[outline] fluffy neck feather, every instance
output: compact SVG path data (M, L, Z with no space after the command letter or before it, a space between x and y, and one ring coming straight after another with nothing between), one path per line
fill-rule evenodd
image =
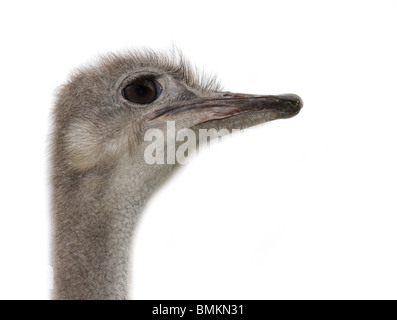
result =
M83 175L67 176L59 177L55 184L54 201L54 277L54 299L124 299L128 298L128 290L132 234L138 218L148 198L173 170L174 166L151 167L136 159L126 158L117 165L111 169L94 171Z

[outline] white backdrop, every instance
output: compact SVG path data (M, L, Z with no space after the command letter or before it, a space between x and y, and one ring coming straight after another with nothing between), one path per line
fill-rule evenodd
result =
M160 49L177 45L193 63L209 72L218 74L226 90L262 94L297 93L303 98L305 106L298 116L249 129L208 149L182 170L152 200L141 221L135 237L132 297L136 299L178 299L379 298L397 298L397 226L396 183L397 179L396 124L397 51L396 47L397 5L395 1L199 1L34 1L2 2L0 6L1 171L0 234L0 299L48 299L51 285L47 167L47 140L54 89L66 79L71 70L108 51L145 46Z

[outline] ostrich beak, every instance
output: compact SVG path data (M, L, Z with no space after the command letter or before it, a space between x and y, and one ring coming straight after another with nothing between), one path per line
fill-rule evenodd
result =
M258 121L254 122L264 122L277 119L283 119L292 117L298 114L302 107L303 103L300 97L294 94L274 95L267 95L261 96L227 92L218 92L207 98L200 98L189 101L182 101L155 111L152 115L151 121L175 121L188 127L198 125L215 120L225 120L229 118L246 119L252 116L256 117Z

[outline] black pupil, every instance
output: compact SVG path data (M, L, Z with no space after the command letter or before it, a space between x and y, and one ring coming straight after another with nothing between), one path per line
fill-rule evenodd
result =
M137 86L136 91L137 95L141 96L145 96L143 95L147 94L147 88L144 86Z
M124 98L129 101L134 103L141 104L145 104L150 103L157 99L161 91L161 86L153 80L145 79L143 80L137 80L136 82L132 83L125 87L122 93Z

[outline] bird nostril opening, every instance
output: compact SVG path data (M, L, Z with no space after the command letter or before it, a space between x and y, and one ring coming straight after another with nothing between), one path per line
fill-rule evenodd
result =
M226 92L228 93L224 93L222 96L224 97L235 98L241 98L246 97L245 95L236 93Z

